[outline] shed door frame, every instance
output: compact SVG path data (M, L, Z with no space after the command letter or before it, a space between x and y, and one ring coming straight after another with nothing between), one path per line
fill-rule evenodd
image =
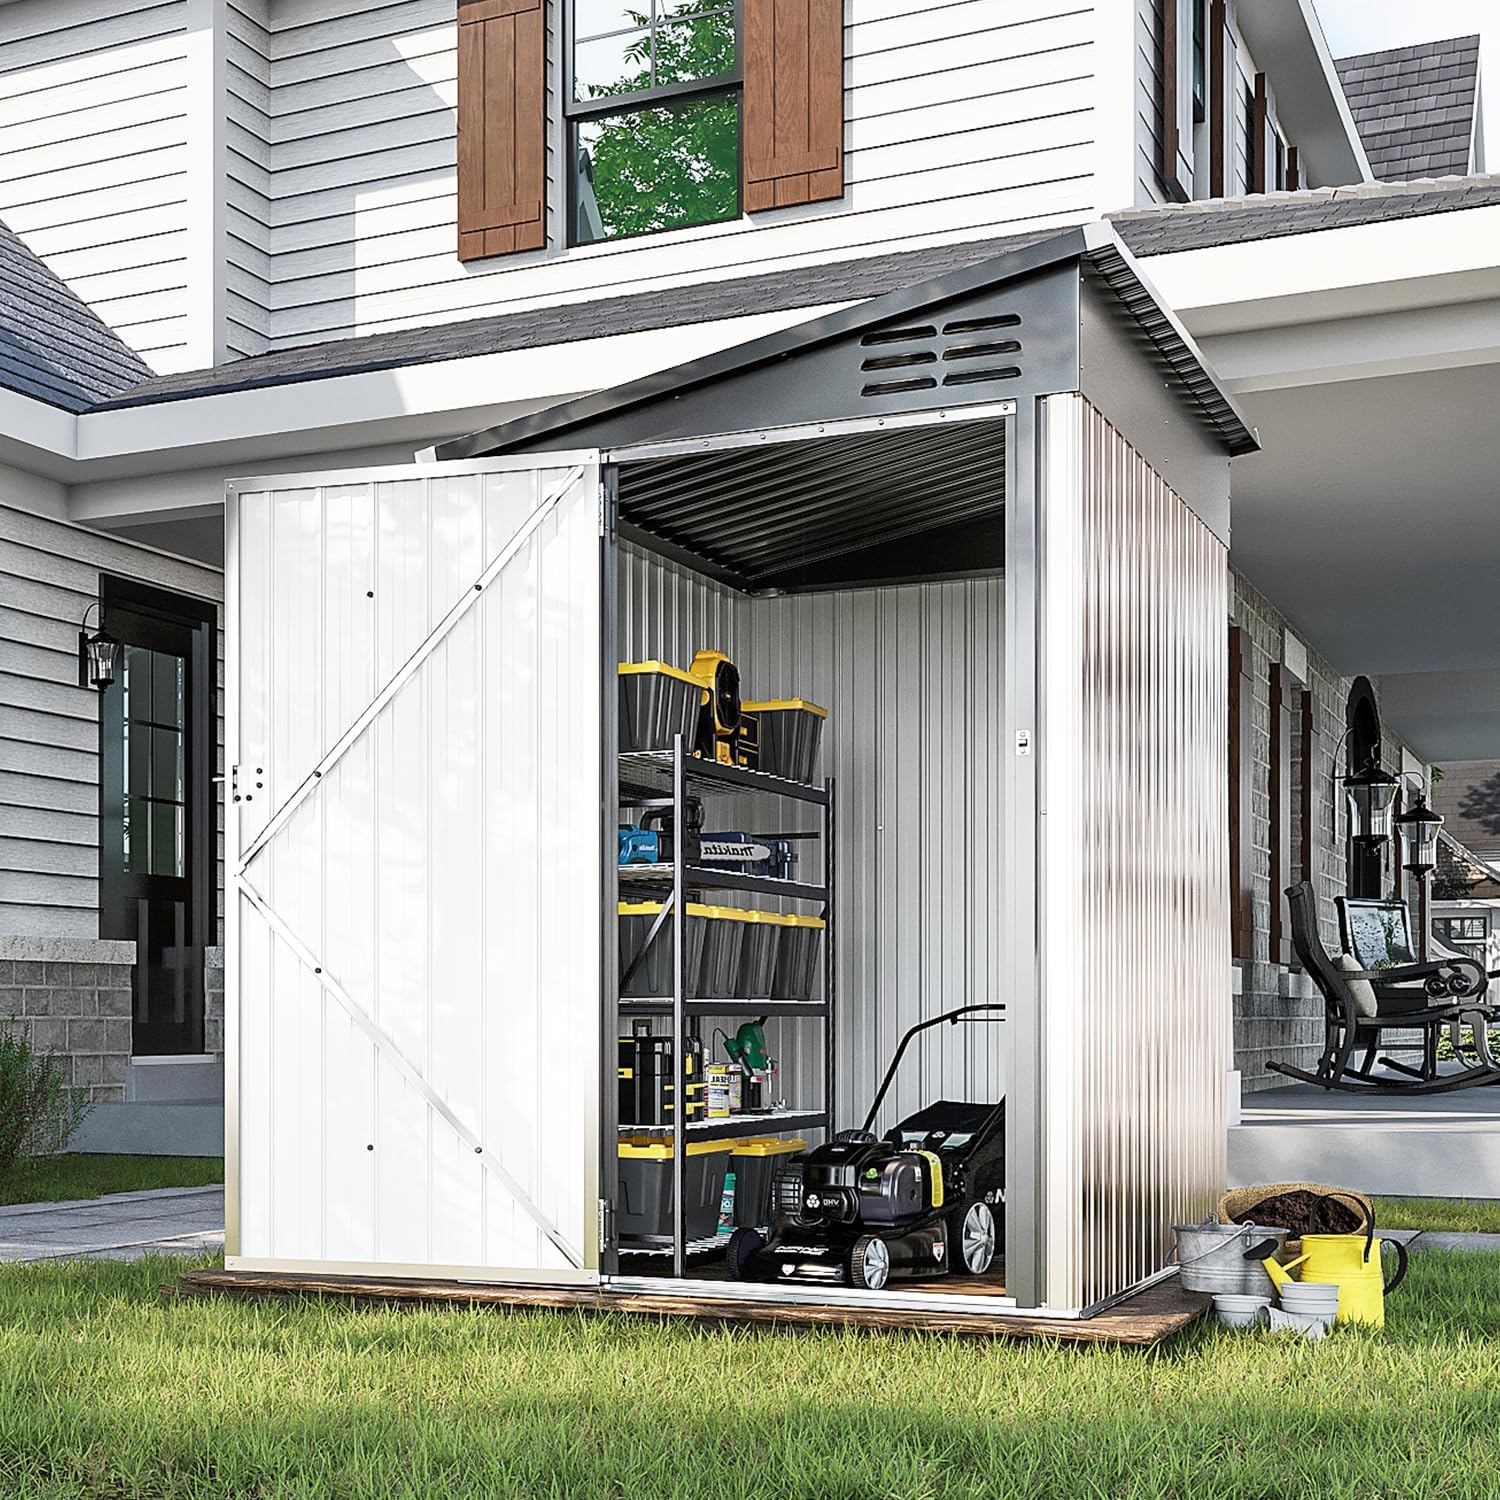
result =
M250 870L296 809L314 796L322 778L417 674L430 655L532 540L565 506L598 542L597 564L590 570L596 606L603 610L611 544L606 537L602 469L597 451L569 451L519 458L420 464L338 472L280 475L228 484L226 502L226 758L231 790L226 820L226 1260L236 1268L393 1276L450 1276L493 1281L596 1284L599 1278L599 1103L602 1098L602 1031L594 1028L599 1045L584 1048L592 1077L576 1078L583 1104L582 1150L576 1189L581 1195L578 1244L566 1242L508 1173L498 1154L450 1107L402 1049L319 962L319 956L290 929L249 881ZM305 1260L243 1255L243 1109L247 1081L241 1077L242 923L248 905L316 980L319 995L336 1004L375 1049L377 1066L383 1057L480 1158L487 1180L509 1187L516 1203L570 1263L567 1267L407 1263L379 1260ZM509 473L538 474L540 502L480 570L416 647L303 779L267 818L245 831L232 792L236 770L247 787L254 770L244 764L242 614L248 594L242 576L241 496L253 493ZM599 865L613 850L613 816L608 827L588 813L599 828ZM602 629L593 636L596 650L606 642ZM595 664L597 679L605 679L602 657ZM606 701L601 692L590 706L595 712Z
M1037 813L1035 739L1038 663L1037 506L1043 465L1036 449L1039 401L1028 395L991 403L771 428L752 428L698 437L651 440L605 447L602 454L611 502L611 580L606 589L606 627L613 652L616 589L612 560L617 551L617 469L639 460L856 433L999 419L1005 422L1004 492L1006 673L1003 796L1006 822L1002 858L1004 910L998 914L1009 955L1003 1052L1006 1060L1006 1296L985 1300L996 1317L1014 1316L1040 1307L1040 1237L1044 1209L1035 1196L1040 1190L1041 1096L1035 1072L1039 1050L1039 943L1037 927ZM836 1303L852 1297L862 1305L909 1306L915 1296L923 1308L974 1310L974 1297L951 1293L863 1292L777 1287L789 1300ZM701 1281L613 1275L618 1262L611 1251L605 1263L606 1278L627 1289L648 1294L691 1295ZM713 1294L724 1299L765 1297L765 1287L716 1281ZM607 1103L604 1149L612 1143L614 1105ZM612 889L605 905L606 916L615 910Z

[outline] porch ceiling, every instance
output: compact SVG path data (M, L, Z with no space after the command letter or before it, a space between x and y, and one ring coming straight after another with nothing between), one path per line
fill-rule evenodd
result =
M1233 468L1232 561L1289 618L1298 634L1342 672L1380 678L1384 720L1427 761L1500 758L1500 337L1500 207L1484 207L1155 257L1145 264L1257 431L1262 451L1237 460Z

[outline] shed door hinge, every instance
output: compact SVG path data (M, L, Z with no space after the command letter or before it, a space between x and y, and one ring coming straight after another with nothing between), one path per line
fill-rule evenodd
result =
M612 1247L614 1231L614 1213L612 1201L601 1197L598 1201L598 1247L601 1252Z

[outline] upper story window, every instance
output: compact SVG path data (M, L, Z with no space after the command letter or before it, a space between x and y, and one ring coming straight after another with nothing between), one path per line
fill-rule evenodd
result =
M741 108L740 19L736 0L569 0L567 115L570 166L570 239L581 244L733 219L741 212Z

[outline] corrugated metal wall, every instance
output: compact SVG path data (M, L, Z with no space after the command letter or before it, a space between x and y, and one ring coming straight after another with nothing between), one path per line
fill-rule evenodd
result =
M239 1264L294 1261L569 1273L583 1261L592 1231L597 1104L590 1091L598 1039L599 763L600 555L597 468L454 472L243 493L231 506L231 629L238 672L231 727L245 800L233 809L232 835L249 864L234 885L229 966L231 1110Z
M696 650L709 645L727 651L739 666L747 699L806 697L828 708L821 771L837 778L838 1047L839 1126L858 1124L902 1031L914 1021L960 1004L1003 998L1000 981L1001 790L998 757L1004 702L1003 582L997 579L857 590L767 599L747 598L665 562L625 548L620 571L621 659L662 658L685 666ZM882 1124L937 1097L991 1099L1004 1092L1001 1034L997 1026L964 1026L931 1032L908 1058ZM767 1026L773 1052L781 1050L786 1095L797 1105L820 1098L816 1022ZM765 830L813 824L771 821L780 808L744 801L712 804L710 826Z
M1224 1185L1227 932L1225 650L1226 550L1123 438L1080 396L1047 400L1042 554L1041 755L1043 1273L1050 1306L1090 1306L1152 1275L1166 1263L1173 1224L1201 1220Z

